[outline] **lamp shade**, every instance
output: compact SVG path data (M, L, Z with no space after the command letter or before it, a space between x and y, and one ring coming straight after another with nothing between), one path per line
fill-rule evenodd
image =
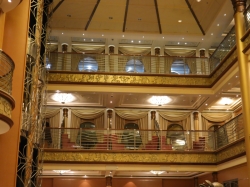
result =
M5 13L10 11L20 4L21 0L0 0L0 10Z

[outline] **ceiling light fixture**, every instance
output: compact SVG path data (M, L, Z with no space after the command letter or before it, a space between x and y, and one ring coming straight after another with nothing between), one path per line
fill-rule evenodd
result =
M68 93L55 93L52 97L53 100L59 102L63 104L74 101L75 99L75 98L72 94Z
M151 170L150 172L156 175L159 175L165 172L166 171L157 171Z
M164 105L162 104L167 104L167 103L171 102L171 98L170 98L167 96L152 96L149 100L150 103L153 104L160 106Z
M221 98L221 100L219 102L219 104L224 105L229 105L234 102L233 101L232 99L227 97L225 97Z
M55 172L60 174L61 175L64 173L66 173L70 171L71 170L52 170Z
M179 23L183 22L181 21L183 20L178 20Z

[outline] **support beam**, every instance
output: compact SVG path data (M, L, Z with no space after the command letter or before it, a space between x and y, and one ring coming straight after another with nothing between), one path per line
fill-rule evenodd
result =
M123 32L125 32L126 28L127 12L128 12L129 0L127 0L126 5L125 13L124 18L123 28Z
M204 36L205 34L205 32L202 27L197 17L190 4L188 0L185 0L187 5L188 5L189 8L195 20L201 31Z
M85 27L85 30L87 30L90 23L91 22L97 8L99 6L100 0L97 0L97 2L93 10L87 23Z
M154 0L155 7L156 11L157 19L159 29L159 33L162 34L162 31L161 26L159 13L158 9L158 5L157 0Z

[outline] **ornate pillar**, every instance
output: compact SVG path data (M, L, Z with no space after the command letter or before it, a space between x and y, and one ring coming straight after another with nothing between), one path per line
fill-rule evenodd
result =
M111 110L107 110L108 124L107 123L108 127L106 128L111 129L112 127L112 115L113 111Z
M218 173L217 172L213 172L212 174L213 178L213 182L218 182Z
M67 108L63 108L63 112L64 122L64 128L68 128L68 109Z
M198 177L195 177L194 180L194 187L199 187L198 181Z
M205 49L200 49L200 57L205 57Z
M199 127L199 121L198 112L194 112L193 114L194 124L194 130L197 130L195 131L200 130ZM198 140L199 135L197 132L195 135L195 139Z
M107 176L106 179L106 187L112 187L112 176Z
M242 100L244 125L245 145L246 149L247 165L247 172L248 180L249 178L250 180L250 135L249 137L250 131L250 115L248 115L248 114L250 110L250 95L249 86L250 82L249 80L248 63L247 56L242 52L244 48L244 43L240 41L245 32L244 24L244 18L243 13L246 7L246 0L231 0L234 8L235 13L234 15L235 27L236 41L237 51L238 61L240 84ZM250 181L249 179L248 182L248 186L250 186Z
M160 48L155 48L155 55L158 56L160 55Z

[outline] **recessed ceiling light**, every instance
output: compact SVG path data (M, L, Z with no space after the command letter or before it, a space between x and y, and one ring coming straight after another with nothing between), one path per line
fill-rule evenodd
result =
M239 95L236 95L237 98Z
M63 32L62 34L64 34Z
M207 106L209 104L204 104Z
M84 33L83 34L84 36Z
M185 37L181 38L184 39L184 38Z
M183 22L181 21L183 20L178 20L179 23Z
M144 36L143 37L144 39Z
M141 41L138 42L141 43Z
M90 40L93 41L93 39Z
M216 25L219 26L219 24Z
M121 36L124 37L124 35Z
M163 37L162 37L163 39L165 38Z
M210 34L213 35L213 33Z
M84 40L85 42L85 39Z
M223 15L226 16L226 14Z
M7 1L10 3L13 1L9 0Z
M201 2L201 0L197 0L197 2Z
M185 45L187 44L186 42Z
M238 78L238 76L235 77Z
M104 36L104 34L101 35Z
M133 43L133 39L131 42Z
M180 44L180 42L177 43Z
M204 40L203 37L202 40Z

